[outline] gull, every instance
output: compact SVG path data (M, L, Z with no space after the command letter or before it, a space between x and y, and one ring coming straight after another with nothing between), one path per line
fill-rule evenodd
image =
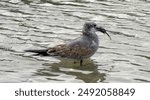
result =
M82 66L83 60L89 58L93 55L94 55L98 48L99 44L99 40L97 35L96 32L99 31L105 34L111 39L110 35L107 32L103 27L99 26L94 22L85 22L84 26L83 24L82 34L81 36L65 44L56 45L56 46L48 48L49 49L45 49L37 50L39 49L29 50L24 50L27 52L32 52L38 54L36 55L51 56L58 56L72 59L79 60L80 62L80 66Z

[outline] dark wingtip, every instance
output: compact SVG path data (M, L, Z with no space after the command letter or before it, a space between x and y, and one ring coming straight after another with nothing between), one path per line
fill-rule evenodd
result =
M45 55L43 56L49 55L47 53L47 49L42 49L40 50L25 50L23 51L28 52L37 53L39 55Z

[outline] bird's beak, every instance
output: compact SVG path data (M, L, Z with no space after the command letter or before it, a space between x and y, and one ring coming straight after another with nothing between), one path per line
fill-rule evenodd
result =
M110 39L111 41L111 37L110 36L104 28L100 27L96 27L96 30L101 32L107 35Z

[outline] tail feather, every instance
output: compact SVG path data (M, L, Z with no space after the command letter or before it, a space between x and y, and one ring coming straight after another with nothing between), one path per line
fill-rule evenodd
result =
M48 55L47 51L49 50L47 49L43 49L39 50L25 50L25 52L32 52L38 54L36 55L40 55L47 56Z

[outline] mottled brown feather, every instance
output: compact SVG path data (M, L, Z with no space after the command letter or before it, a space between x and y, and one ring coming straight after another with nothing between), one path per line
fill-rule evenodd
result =
M69 47L64 44L62 45L58 45L52 48L49 48L48 52L46 53L51 54L63 57L67 57L77 59L81 59L87 56L91 55L91 50L87 48L81 47L78 45L72 46L74 47Z

